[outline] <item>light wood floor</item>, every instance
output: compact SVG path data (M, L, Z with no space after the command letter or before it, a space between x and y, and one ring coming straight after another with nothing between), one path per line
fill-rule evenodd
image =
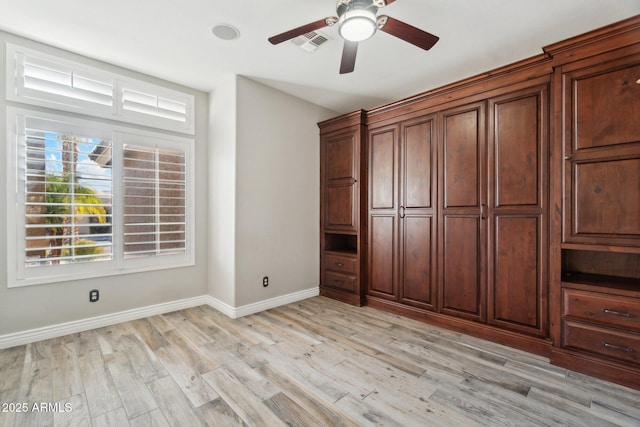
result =
M320 297L232 321L207 305L0 351L0 402L7 411L9 403L27 403L29 413L0 412L1 426L200 426L253 425L257 426L450 425L458 427L480 425L571 425L575 426L640 425L640 392L554 367L543 358L369 308L358 308ZM33 412L32 404L51 403L45 410Z

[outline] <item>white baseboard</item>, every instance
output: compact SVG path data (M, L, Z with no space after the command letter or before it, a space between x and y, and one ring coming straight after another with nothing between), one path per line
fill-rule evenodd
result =
M7 348L76 333L138 319L142 318L206 304L208 304L207 296L201 296L192 298L174 301L105 315L38 328L4 335L0 335L0 349Z
M262 311L314 297L319 295L319 287L315 287L305 290L296 292L262 301L238 307L233 307L217 299L210 296L206 296L207 300L207 304L221 312L229 317L234 319L256 313Z
M0 349L4 349L39 341L112 325L120 323L207 304L233 319L309 298L319 295L319 288L315 287L310 289L239 307L233 307L208 295L164 303L81 320L63 323L14 333L4 335L0 335Z

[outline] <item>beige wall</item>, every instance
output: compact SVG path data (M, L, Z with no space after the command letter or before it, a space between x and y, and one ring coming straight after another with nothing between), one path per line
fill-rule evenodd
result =
M209 222L208 251L207 255L209 268L208 273L208 294L230 307L235 307L235 250L236 170L236 75L226 75L219 83L217 89L210 94L209 171Z
M209 295L234 308L318 287L319 233L319 144L317 122L338 114L243 77L228 76L210 96L211 125L210 130L210 185L211 189L210 210ZM270 286L262 288L262 277L266 275L270 277Z
M239 77L237 87L237 141L236 240L236 305L241 306L319 286L319 136L318 122L337 115L336 113L243 77ZM267 288L262 287L262 278L266 274L271 282Z

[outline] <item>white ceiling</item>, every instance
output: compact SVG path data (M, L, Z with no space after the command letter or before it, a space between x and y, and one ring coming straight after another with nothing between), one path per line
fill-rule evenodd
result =
M311 54L288 42L275 46L267 42L268 37L307 23L335 14L335 0L0 0L0 29L91 57L206 91L214 90L221 74L232 73L243 75L341 113L361 108L371 108L474 75L541 53L544 46L635 15L640 14L640 0L399 0L379 11L441 37L440 41L428 52L381 32L360 44L355 70L352 74L338 75L342 44L335 26L324 30L333 39ZM211 27L221 23L231 24L240 30L242 37L233 41L222 41L212 36Z

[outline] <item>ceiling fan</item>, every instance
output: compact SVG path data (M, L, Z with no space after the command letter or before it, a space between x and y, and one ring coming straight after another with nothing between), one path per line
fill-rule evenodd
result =
M275 45L319 29L337 24L339 33L344 40L344 44L340 69L340 74L350 73L354 70L357 51L359 42L367 39L373 36L377 30L390 34L425 50L429 50L440 38L389 16L383 15L377 16L378 10L396 1L397 0L337 0L336 10L337 16L331 16L293 29L269 38L269 42Z

